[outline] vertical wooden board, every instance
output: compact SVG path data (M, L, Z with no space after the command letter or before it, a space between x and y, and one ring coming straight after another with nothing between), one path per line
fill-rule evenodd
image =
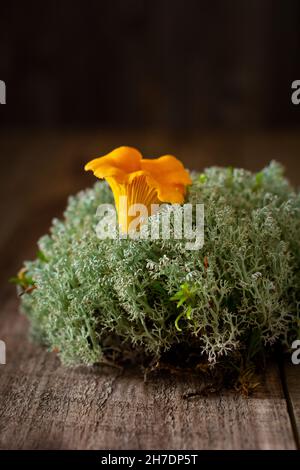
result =
M292 423L294 430L295 439L297 443L298 448L300 449L300 365L294 365L290 362L286 362L285 365L284 370L286 393L288 401L288 405Z

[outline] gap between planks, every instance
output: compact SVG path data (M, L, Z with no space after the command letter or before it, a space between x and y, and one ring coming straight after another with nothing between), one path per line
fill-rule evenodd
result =
M294 365L290 362L286 360L281 366L281 373L283 388L287 402L287 406L294 434L294 437L298 450L300 450L300 365Z

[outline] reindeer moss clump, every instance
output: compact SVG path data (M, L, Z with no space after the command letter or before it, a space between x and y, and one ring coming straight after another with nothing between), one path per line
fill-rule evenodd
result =
M188 191L187 202L205 204L205 233L204 246L199 250L186 250L185 240L99 240L94 229L99 221L96 212L98 204L112 202L112 194L106 183L97 182L94 187L70 198L63 220L54 220L49 234L39 239L39 253L36 261L24 263L26 270L21 279L25 292L21 297L22 309L30 318L33 337L57 352L64 364L93 364L108 360L118 362L131 358L140 363L172 363L174 367L190 367L210 370L217 364L232 370L259 357L275 345L289 345L299 332L300 270L300 197L290 186L278 164L272 163L256 175L241 169L211 167L202 174L193 174L193 184Z

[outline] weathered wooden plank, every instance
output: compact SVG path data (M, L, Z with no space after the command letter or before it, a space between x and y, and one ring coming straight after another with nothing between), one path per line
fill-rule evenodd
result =
M295 442L296 440L299 450L300 448L300 365L294 365L290 362L286 362L284 366L284 376L285 382L286 392L288 403L288 407L292 423L294 430Z
M130 370L81 368L69 369L62 367L54 354L45 352L42 348L29 343L26 336L27 322L23 316L17 314L17 301L9 298L4 305L5 314L0 317L1 337L7 342L7 364L0 367L0 448L5 449L95 449L99 448L116 449L175 449L294 449L295 445L291 426L277 368L273 366L268 369L264 382L252 397L245 398L238 394L226 392L220 395L197 396L202 384L197 377L162 376L149 378L145 384L142 375L138 371ZM196 393L191 399L183 397Z

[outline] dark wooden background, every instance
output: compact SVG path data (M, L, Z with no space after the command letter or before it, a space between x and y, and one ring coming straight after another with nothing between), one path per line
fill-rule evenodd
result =
M7 108L0 110L0 125L7 126L59 127L64 126L95 126L103 128L162 128L178 132L192 129L196 132L206 129L237 129L286 127L299 123L299 113L290 103L290 88L292 81L300 78L300 4L298 0L253 0L249 1L231 0L85 0L46 0L42 2L13 0L1 3L0 18L0 79L7 81Z

